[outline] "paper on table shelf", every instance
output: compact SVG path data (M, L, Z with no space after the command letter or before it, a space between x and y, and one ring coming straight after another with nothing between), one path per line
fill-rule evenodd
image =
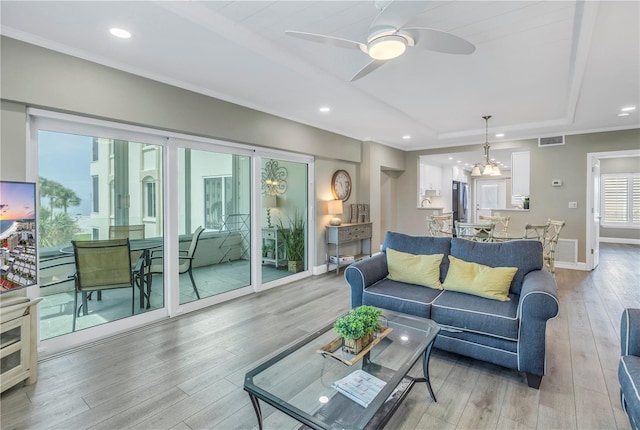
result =
M333 388L364 407L366 408L387 383L364 371L359 369L332 384Z

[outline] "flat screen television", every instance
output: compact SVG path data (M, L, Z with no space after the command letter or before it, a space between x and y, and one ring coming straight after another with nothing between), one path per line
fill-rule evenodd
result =
M37 249L36 184L28 182L0 181L0 294L37 284Z

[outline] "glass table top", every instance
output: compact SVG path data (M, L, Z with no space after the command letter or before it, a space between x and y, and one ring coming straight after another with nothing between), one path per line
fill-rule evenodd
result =
M317 350L337 338L332 323L290 345L247 374L245 378L245 390L290 416L314 428L364 428L384 404L436 336L440 327L433 321L384 310L383 314L392 330L388 335L372 348L368 356L349 366L330 356L322 356ZM332 384L358 370L362 370L384 382L384 386L365 408L337 391ZM354 355L339 351L335 351L347 357Z

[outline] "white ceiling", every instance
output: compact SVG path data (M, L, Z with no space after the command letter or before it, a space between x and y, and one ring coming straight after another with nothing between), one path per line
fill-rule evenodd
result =
M484 115L494 115L489 124L490 142L572 133L640 127L638 108L624 119L617 116L623 106L640 106L640 1L425 1L423 11L410 18L406 25L428 27L453 33L477 46L472 55L452 55L413 49L354 83L348 80L370 60L364 53L301 40L284 35L288 29L329 35L364 42L369 26L379 12L373 1L140 1L118 2L78 1L1 1L1 34L361 140L371 140L406 150L484 143L485 135ZM112 27L127 28L134 36L129 40L116 39L107 32ZM332 112L323 114L317 110L326 104ZM494 136L499 132L506 134L502 139Z

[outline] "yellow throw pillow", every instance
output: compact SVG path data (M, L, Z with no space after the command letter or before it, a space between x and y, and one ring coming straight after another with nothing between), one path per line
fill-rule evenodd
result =
M387 279L424 286L436 289L442 289L442 285L440 281L440 265L444 254L416 255L402 252L387 248L386 250L388 270L389 274Z
M449 255L449 268L443 286L445 290L456 291L502 301L510 301L508 295L511 282L517 271L516 267L493 267L465 261Z

